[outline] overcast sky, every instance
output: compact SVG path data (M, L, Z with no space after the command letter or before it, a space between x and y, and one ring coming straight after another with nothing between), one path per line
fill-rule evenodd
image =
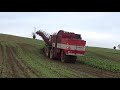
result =
M50 34L54 33L52 32L57 32L61 29L67 31L74 32L80 34L81 34L83 39L86 40L88 46L102 47L109 48L113 48L113 46L118 46L116 45L120 44L120 12L0 12L0 33L7 34L15 35L25 37L32 37L32 34L31 34L34 30L33 26L34 27L36 27L38 31L40 29L44 30ZM38 36L37 37L38 39L42 39Z

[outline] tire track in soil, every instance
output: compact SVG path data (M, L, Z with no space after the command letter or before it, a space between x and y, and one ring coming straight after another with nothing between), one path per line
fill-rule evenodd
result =
M26 50L30 53L33 53L32 49L33 50L36 48L31 45L27 44L19 44L22 49L22 50ZM57 71L50 69L51 70L54 72L59 74L59 75L67 77L68 76L66 76L62 74ZM34 74L35 73L39 72L37 70L33 70ZM49 67L42 65L44 64L41 64L42 66L47 68ZM38 51L39 51L39 50L38 49ZM35 51L35 53L36 53L36 52ZM26 64L26 66L27 66L27 65ZM29 68L30 68L30 67L29 66Z
M2 65L3 56L2 55L2 46L0 44L0 65Z
M105 70L96 68L82 63L77 61L75 64L65 63L60 62L62 61L56 60L52 60L52 61L60 64L68 68L75 70L75 72L80 73L84 73L85 75L85 73L89 75L95 76L96 77L97 76L99 78L120 78L120 73L117 73ZM28 48L26 48L22 46L22 48L26 49ZM46 57L45 54L44 56ZM49 58L48 59L49 61Z
M100 69L90 66L80 63L76 63L75 65L71 64L73 65L69 64L65 65L67 64L64 65L67 66L73 69L74 69L79 72L83 72L88 73L92 75L96 76L100 78L120 78L120 73L116 73L105 70Z
M21 64L22 66L23 69L24 67L23 71L29 74L29 77L35 78L40 77L39 74L40 73L36 70L30 67L25 61L18 57L18 55L16 53L16 49L14 48L12 48L12 52L14 56L15 57L16 57L17 62ZM20 66L20 65L19 64L19 66Z
M8 65L11 69L12 74L11 74L7 77L12 77L16 78L23 77L27 77L29 76L25 74L23 69L20 63L18 62L17 61L13 55L12 49L10 47L6 47L6 53L8 57L7 61Z
M69 70L69 68L75 70L75 72L79 73L77 74L81 73L85 74L86 72L86 74L94 76L100 78L120 78L120 73L117 73L109 71L96 68L82 63L77 61L75 64L67 63L62 63L61 61L57 60L51 60L54 62L64 66L68 68Z
M27 44L22 44L19 46L23 49L21 50L26 50L30 53L32 53L34 52L30 49L34 49L36 48L32 46ZM69 78L69 77L62 74L57 71L54 70L50 68L50 70L54 71L53 72L58 74L67 78ZM48 67L43 65L43 64L40 65L46 68L48 68ZM38 72L37 69L36 72ZM39 53L39 50L38 51Z
M1 76L2 78L6 78L10 77L11 79L12 75L12 69L8 62L9 59L7 55L6 54L7 50L6 52L6 46L1 46L1 50L3 58L2 59L2 63Z
M3 67L3 52L1 44L0 46L0 76L1 78Z
M9 74L10 75L11 75L10 71L11 73L11 69L7 62L6 51L6 47L1 45L1 49L2 57L2 62L1 71L1 75L0 73L1 78L7 78Z
M20 78L18 77L22 78L20 77L24 78L27 77L28 78L31 76L25 71L27 71L26 68L24 68L21 64L15 57L13 54L13 52L12 48L8 47L6 47L6 53L8 58L7 59L5 63L7 68L4 69L4 73L6 73L2 76L5 77L9 77Z
M21 71L21 74L25 76L23 77L25 77L29 78L34 77L34 78L39 76L40 75L36 74L36 72L31 68L22 61L24 60L19 59L15 53L15 50L12 48L9 49L12 51L10 51L12 54L13 59L14 57L14 63L15 61L16 65L17 66L19 71ZM15 74L17 75L18 74L19 77L19 74L18 73ZM15 68L16 68L17 67L15 67Z

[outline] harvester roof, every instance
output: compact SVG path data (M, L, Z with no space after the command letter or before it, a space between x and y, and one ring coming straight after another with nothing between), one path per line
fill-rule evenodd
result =
M63 30L60 30L58 33L58 35L61 35L63 39L64 38L74 38L81 39L81 34L76 34L72 32L68 32Z

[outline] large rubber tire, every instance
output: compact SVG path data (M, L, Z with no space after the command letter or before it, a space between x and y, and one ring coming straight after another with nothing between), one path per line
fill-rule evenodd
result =
M62 49L61 56L61 62L66 63L75 63L77 59L77 56L68 55L67 56L63 50Z
M50 57L50 52L49 48L45 47L45 53L47 57Z
M62 49L61 56L61 62L66 63L68 62L67 57L63 50Z
M42 52L45 53L45 48L46 47L42 48Z
M70 62L73 63L75 63L77 59L77 56L71 56L70 58Z
M50 52L50 59L54 59L54 49L51 49Z

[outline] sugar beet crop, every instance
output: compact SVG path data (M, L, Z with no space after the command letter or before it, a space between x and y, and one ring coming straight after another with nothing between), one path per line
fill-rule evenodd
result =
M0 37L0 77L3 78L21 78L19 77L26 78L97 78L102 77L100 78L118 77L119 79L120 75L120 51L116 50L107 49L103 48L87 47L86 50L86 55L83 57L78 57L78 59L76 63L74 64L67 63L63 63L58 60L51 60L45 56L43 52L42 53L42 49L44 46L44 42L40 40L36 40L29 38L20 37L9 35L1 34Z

